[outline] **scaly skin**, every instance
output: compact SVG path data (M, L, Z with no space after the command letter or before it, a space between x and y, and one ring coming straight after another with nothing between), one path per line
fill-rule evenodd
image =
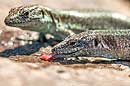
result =
M41 32L45 33L49 33L53 35L55 39L62 40L69 35L74 35L72 34L82 32L88 30L93 30L100 29L98 30L113 29L130 29L130 18L126 16L119 13L107 11L101 10L88 10L83 12L79 11L73 11L61 10L53 9L38 5L31 5L29 6L23 6L14 8L10 10L9 14L5 19L5 24L9 26L18 27L28 30Z
M54 56L58 58L61 57L75 57L84 56L91 57L99 56L111 59L115 59L130 60L130 30L88 30L90 31L82 32L83 33L73 35L68 37L63 41L55 46L54 47L52 50L52 52L56 55Z

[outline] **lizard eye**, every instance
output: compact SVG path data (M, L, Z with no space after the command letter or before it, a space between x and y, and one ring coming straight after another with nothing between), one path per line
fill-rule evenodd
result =
M29 12L25 12L24 15L27 16L29 15Z
M68 44L73 45L76 43L73 41Z

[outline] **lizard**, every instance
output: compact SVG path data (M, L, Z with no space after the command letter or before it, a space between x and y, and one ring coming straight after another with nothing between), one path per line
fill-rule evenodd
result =
M104 57L108 59L117 59L126 60L130 60L130 30L88 30L88 31L77 34L71 35L73 36L68 36L65 40L58 44L54 46L52 50L53 56L55 58L59 58L64 57L62 58L75 57L84 57L82 56L89 57Z
M55 9L39 5L30 5L26 6L21 6L13 8L10 10L8 16L7 15L4 21L6 25L14 27L18 27L24 30L27 30L40 32L45 33L43 34L49 33L54 36L53 37L53 38L58 40L62 40L68 36L68 35L72 35L76 33L76 34L82 32L89 30L94 30L98 29L98 30L117 29L130 29L130 17L129 17L117 12L108 11L104 10L92 10L92 9L84 11L68 10L63 10Z

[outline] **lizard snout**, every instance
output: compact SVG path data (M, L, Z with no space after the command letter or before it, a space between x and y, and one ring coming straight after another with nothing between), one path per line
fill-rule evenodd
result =
M12 20L10 18L6 17L4 21L5 24L9 26L11 25Z
M6 17L4 21L5 24L8 25L9 25L9 19Z

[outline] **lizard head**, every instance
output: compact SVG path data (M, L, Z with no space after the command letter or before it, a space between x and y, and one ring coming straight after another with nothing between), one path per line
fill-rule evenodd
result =
M59 54L59 58L61 56L65 57L70 56L80 56L84 54L85 53L83 53L86 48L86 50L92 48L96 45L97 45L97 41L95 40L95 36L87 34L84 32L82 33L73 35L66 38L65 39L65 40L53 47L52 52L52 53L56 54L56 56L57 58Z
M47 12L44 12L50 8L43 8L42 6L38 5L31 5L29 6L22 6L14 8L12 8L9 12L8 16L6 17L4 22L5 22L6 25L16 27L24 28L26 29L35 27L36 28L41 26L39 25L42 25L50 21L51 21L51 19L49 15L47 15Z

